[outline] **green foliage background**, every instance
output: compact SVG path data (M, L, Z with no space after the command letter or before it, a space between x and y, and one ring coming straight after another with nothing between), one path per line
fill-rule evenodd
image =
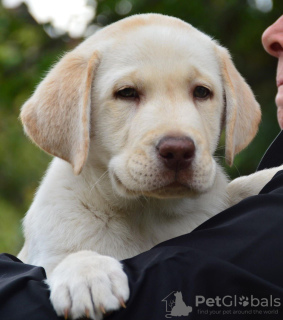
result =
M64 36L56 39L51 39L44 30L42 26L37 24L29 14L25 5L13 10L4 9L0 3L0 252L8 252L16 255L22 244L21 225L20 221L32 201L33 195L51 158L35 147L24 135L18 118L20 107L33 91L36 85L56 60L66 51L74 47L79 41ZM276 68L276 59L268 56L261 47L261 35L265 28L275 21L283 12L283 1L275 0L272 11L265 13L261 12L248 4L246 0L152 0L131 0L132 8L130 14L156 12L178 17L188 22L217 39L231 52L237 67L252 87L262 107L263 113L263 118L258 135L251 145L236 158L234 166L227 169L232 178L253 172L267 147L279 131L277 123L274 99L276 92L275 80ZM123 18L115 11L120 1L112 0L98 0L97 14L94 23L105 25ZM219 147L218 155L222 163L223 147Z

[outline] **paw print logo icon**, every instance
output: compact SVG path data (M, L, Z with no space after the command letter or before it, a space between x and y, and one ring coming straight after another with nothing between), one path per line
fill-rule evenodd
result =
M249 305L249 302L248 297L242 296L240 297L239 298L239 304L245 307Z

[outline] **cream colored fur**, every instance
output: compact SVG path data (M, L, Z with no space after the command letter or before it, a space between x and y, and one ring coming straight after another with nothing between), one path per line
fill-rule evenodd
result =
M246 147L256 134L260 118L260 110L251 90L234 66L227 51L216 42L190 25L176 18L153 14L133 16L120 21L96 33L62 58L39 85L33 95L22 108L21 116L27 135L45 151L55 156L36 194L33 202L24 220L25 243L19 257L24 262L45 267L48 277L47 281L51 290L51 300L58 315L70 316L76 318L87 315L94 319L101 319L102 312L116 309L128 299L129 293L127 279L118 260L131 257L144 251L163 241L189 232L206 220L235 202L258 191L274 175L273 171L266 175L257 172L250 180L252 187L247 188L247 180L237 180L228 186L227 177L213 156L217 147L223 122L226 128L226 157L229 164L233 163L234 155ZM156 147L161 139L167 135L191 137L197 149L190 167L177 173L165 167L157 155ZM126 87L134 88L139 91L140 99L120 99L116 92ZM196 86L208 87L212 93L208 99L197 99L193 93Z

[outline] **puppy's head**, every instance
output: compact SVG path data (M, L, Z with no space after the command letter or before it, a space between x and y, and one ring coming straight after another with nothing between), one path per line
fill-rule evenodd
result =
M155 197L171 197L184 196L206 191L213 185L216 171L216 163L213 157L220 135L223 119L226 126L226 160L231 166L235 154L247 146L256 133L260 119L260 109L249 87L235 68L227 51L206 35L179 19L155 14L134 16L120 21L93 35L74 50L63 57L40 84L33 95L23 106L21 116L26 132L36 144L46 151L69 162L73 167L76 174L80 173L86 163L98 165L108 170L114 191L125 197L144 195Z

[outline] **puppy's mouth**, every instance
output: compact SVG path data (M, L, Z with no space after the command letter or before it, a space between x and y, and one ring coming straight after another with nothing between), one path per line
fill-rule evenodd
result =
M144 195L151 197L160 198L173 198L194 197L196 196L200 193L198 192L187 185L185 185L177 181L168 184L163 187L158 188L153 190L144 191L143 194Z
M177 177L172 181L171 181L152 189L148 188L146 190L141 187L140 190L133 190L125 186L116 174L114 174L115 183L119 189L124 195L136 197L139 196L146 196L158 198L167 198L192 197L197 195L201 193L194 189L187 184L178 181Z

